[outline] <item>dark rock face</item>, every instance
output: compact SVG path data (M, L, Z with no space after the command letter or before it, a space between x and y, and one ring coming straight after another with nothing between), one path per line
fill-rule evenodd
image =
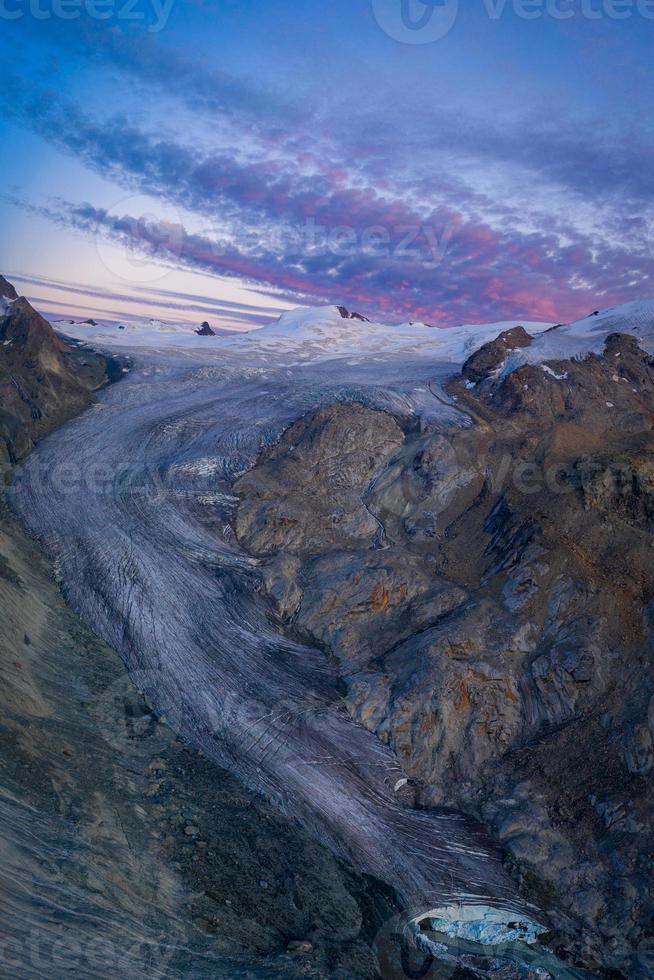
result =
M503 332L494 340L484 345L470 356L463 366L462 375L465 380L475 384L487 379L500 367L511 350L530 346L533 339L521 325Z
M357 312L350 312L346 307L341 305L342 306L336 306L342 318L347 319L355 319L364 322L369 322L369 319Z
M240 499L235 526L241 544L263 559L263 580L276 614L289 629L321 646L339 665L350 715L392 746L413 781L420 805L453 804L483 819L507 849L511 866L529 895L550 912L560 947L596 975L643 976L640 952L652 941L654 824L654 566L651 559L654 510L654 362L630 336L611 335L601 356L522 367L495 381L494 374L509 350L531 341L524 331L510 331L468 364L451 390L476 420L474 427L427 433L403 432L390 416L353 404L332 406L299 420L236 486Z
M34 310L26 299L17 297L14 288L2 278L0 290L6 302L0 310L0 465L6 469L29 452L35 440L46 434L66 419L78 413L91 402L91 391L107 381L107 360L86 350L83 354L77 349L68 345L56 335L49 323Z
M466 599L466 592L435 575L433 564L418 557L391 548L358 554L342 551L316 557L304 563L298 577L300 601L295 611L295 624L316 642L325 646L338 661L344 674L361 668L384 652L389 642L398 642L425 628L449 613ZM279 571L272 562L273 574Z
M204 321L199 329L196 330L195 333L200 336L215 336L215 331L212 329L207 321Z
M261 465L241 478L235 489L244 496L237 517L237 534L252 553L270 558L263 570L267 586L281 617L294 616L297 627L331 651L347 672L379 655L389 636L394 643L429 624L462 602L466 593L437 577L433 561L395 549L375 547L385 543L383 526L366 504L365 493L403 443L403 434L392 418L355 404L331 406L292 425Z
M244 498L237 517L237 533L250 552L260 556L272 555L283 548L285 552L304 556L323 552L327 549L371 547L382 531L379 522L362 500L362 495L375 476L382 471L384 464L403 443L403 433L391 417L357 405L335 404L304 418L293 425L258 467L243 476L235 488Z
M5 299L12 302L18 298L18 294L12 284L7 281L3 276L0 276L0 299Z

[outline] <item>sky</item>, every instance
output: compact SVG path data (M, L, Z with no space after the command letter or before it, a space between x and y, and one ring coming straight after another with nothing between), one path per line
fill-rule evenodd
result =
M251 330L293 306L341 304L387 322L422 321L439 326L516 319L566 322L612 304L654 294L654 0L172 0L0 0L0 271L50 317L145 317Z

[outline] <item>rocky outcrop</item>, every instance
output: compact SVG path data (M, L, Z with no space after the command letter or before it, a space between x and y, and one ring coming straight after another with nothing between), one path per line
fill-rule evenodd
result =
M519 327L470 358L451 391L477 424L424 433L354 403L332 406L299 420L236 486L240 499L235 525L240 543L262 559L262 578L274 612L292 632L321 646L340 668L349 714L392 747L412 780L419 805L455 805L483 819L507 850L509 864L529 895L547 911L562 952L597 975L645 977L642 952L652 942L654 823L654 694L652 522L654 515L654 362L629 335L610 335L603 353L572 361L551 361L502 372L508 352L531 341Z
M287 609L294 617L295 625L314 641L323 645L338 661L343 672L350 673L377 658L393 643L399 642L444 617L465 600L465 592L434 574L433 564L418 557L390 548L360 553L340 551L314 557L305 562L297 576L289 576L285 584L287 592L295 580L298 584L298 604L294 610ZM280 566L272 562L273 574L281 575Z
M207 321L204 321L199 329L196 330L195 333L200 336L215 336L215 331L212 329Z
M366 505L362 495L403 441L402 431L391 417L357 405L334 404L300 420L291 426L257 468L246 473L235 486L242 499L237 518L237 535L250 552L259 556L273 555L283 548L286 554L311 555L334 549L372 547L383 531L379 521Z
M105 357L69 344L56 335L49 323L35 311L26 299L18 297L12 286L1 278L0 285L0 370L0 465L6 477L9 468L28 453L35 441L72 416L78 413L90 403L93 391L108 381L112 366Z
M13 285L6 280L3 276L0 276L0 300L5 300L5 305L18 299L18 295Z
M353 319L358 320L364 322L369 322L369 318L368 318L357 312L351 312L344 306L341 305L336 307L342 319Z
M470 384L476 384L493 376L505 361L508 353L513 350L530 346L533 339L521 325L501 333L495 340L485 344L472 354L465 362L462 369L462 377Z
M434 563L421 556L387 546L383 525L365 500L368 490L403 445L403 433L393 419L356 404L330 406L292 425L259 466L238 480L235 489L243 498L237 514L237 535L252 553L268 559L262 573L278 614L294 621L296 628L330 651L346 673L380 655L386 647L431 624L463 601L465 592L436 575Z

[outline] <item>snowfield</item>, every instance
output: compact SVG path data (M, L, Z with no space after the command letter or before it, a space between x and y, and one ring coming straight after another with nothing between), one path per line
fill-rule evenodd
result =
M547 329L552 324L526 321L511 321L488 324L463 325L459 327L441 328L417 322L390 325L343 318L336 307L295 309L282 315L277 322L238 339L244 348L253 344L272 353L282 351L297 352L301 359L314 361L321 358L335 356L368 357L372 355L403 354L409 356L426 356L432 359L457 363L464 361L474 350L503 331L522 323L528 331L536 333Z
M195 326L189 323L169 322L153 319L147 321L124 319L114 321L98 320L93 325L85 321L75 321L68 319L50 321L54 329L62 335L80 341L103 347L113 347L117 346L133 348L162 349L170 347L177 348L200 348L206 346L208 341L234 333L214 326L215 338L198 336L195 331L200 328L200 323Z
M521 319L483 324L470 324L444 328L413 322L393 325L343 318L336 307L300 308L286 312L275 323L247 332L221 332L212 337L198 336L191 325L158 321L140 322L121 321L91 325L81 322L57 321L52 324L58 331L77 340L104 347L131 349L207 351L243 356L254 363L273 358L279 366L295 367L332 358L349 358L352 365L402 355L408 359L423 359L460 365L476 350L502 332L521 325L535 338L533 346L511 352L502 373L509 372L521 364L580 357L592 352L601 353L606 336L617 331L635 335L648 352L654 353L654 303L653 299L636 301L606 310L569 324L558 325Z
M275 322L253 331L224 333L213 337L198 336L189 324L165 324L160 321L101 323L94 326L85 323L65 321L54 322L53 326L62 333L81 341L104 346L161 350L172 348L183 349L241 352L246 355L276 356L286 358L293 366L326 358L348 356L354 359L401 354L410 357L427 357L441 361L460 363L476 349L502 331L522 324L530 333L541 333L553 324L520 320L446 328L439 328L420 323L406 323L394 325L343 318L336 307L297 308L284 314Z

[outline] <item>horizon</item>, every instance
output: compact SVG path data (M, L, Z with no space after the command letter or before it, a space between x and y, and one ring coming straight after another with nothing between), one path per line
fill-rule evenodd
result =
M37 311L42 316L56 328L65 323L84 325L87 320L92 319L99 325L109 325L122 322L134 325L158 322L168 325L187 326L192 332L205 321L200 319L153 316L148 313L111 317L107 317L84 307L85 312L54 312L41 305L27 292L17 290L19 297L25 297ZM476 322L440 324L432 324L417 320L393 321L376 320L366 316L364 322L391 328L408 325L446 331L477 326L495 326L500 327L507 324L553 324L553 321L534 321L527 317L511 317L503 321L483 320ZM209 325L218 331L217 336L233 334L237 335L259 330L275 324L284 314L302 311L328 310L337 311L344 304L332 303L326 303L314 306L300 305L295 307L290 306L272 319L262 318L263 322L251 325L230 327L214 324L208 321ZM42 281L18 274L5 274L0 272L0 277L15 287L17 282L38 283ZM577 318L583 320L595 315L604 313L614 307L609 307L591 311ZM648 296L641 296L624 304L616 304L617 308L639 300L647 300ZM576 321L559 321L558 326L565 326ZM58 284L53 284L53 288L63 288ZM90 289L87 295L94 295ZM654 294L650 298L654 303ZM79 292L87 292L78 288Z
M622 5L621 16L608 0L569 4L533 3L430 4L409 0L410 26L396 18L400 0L373 0L354 6L339 0L328 7L311 0L298 12L290 0L261 9L252 1L136 0L131 18L117 5L100 21L88 4L65 20L44 0L40 16L17 3L2 38L2 140L6 174L0 204L3 238L0 261L31 301L54 318L159 319L192 324L207 319L217 328L254 329L295 307L344 304L382 322L422 321L441 326L522 319L568 322L596 309L647 296L654 268L654 211L651 201L653 133L649 119L654 85L645 68L651 49L654 13L645 2Z
M88 307L75 304L71 312L52 311L28 291L17 289L18 295L27 299L37 312L57 329L60 324L70 323L79 326L92 319L99 325L111 325L123 322L134 326L157 322L172 326L185 326L194 331L206 321L216 332L217 336L253 332L275 324L286 313L322 310L338 311L344 304L331 303L291 306L270 317L261 314L260 322L231 327L206 320L205 313L210 316L209 308L186 306L187 310L201 310L196 317L174 317L170 307L163 307L164 316L152 315L151 310L140 314L128 313L124 315L106 316ZM501 327L508 324L548 324L555 325L554 320L534 320L527 316L515 316L502 320L484 320L464 322L434 324L416 320L381 320L366 316L364 311L349 311L364 314L366 323L393 328L408 325L446 331L478 326L494 326ZM651 295L643 294L626 301L586 312L570 321L556 320L556 326L566 326L641 301L654 301L654 291ZM0 276L14 286L21 283L42 284L53 289L66 289L64 285L22 275L0 272ZM68 288L93 297L96 292L68 284Z

